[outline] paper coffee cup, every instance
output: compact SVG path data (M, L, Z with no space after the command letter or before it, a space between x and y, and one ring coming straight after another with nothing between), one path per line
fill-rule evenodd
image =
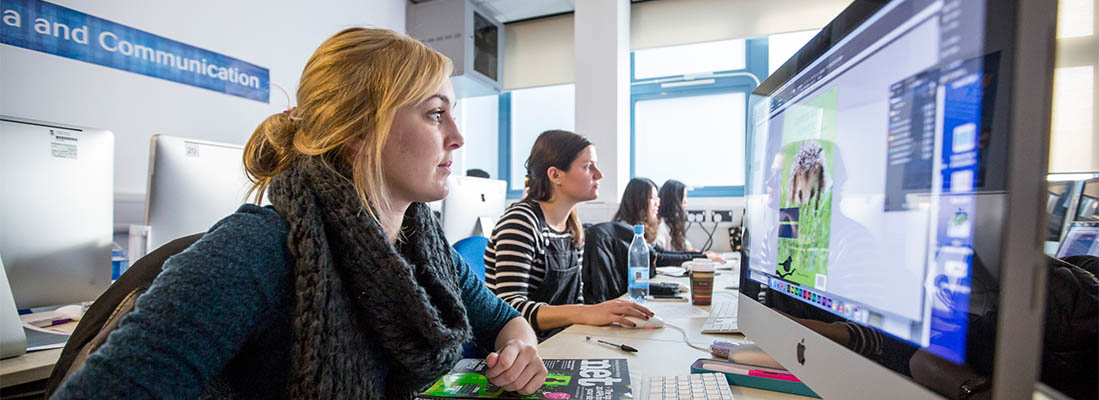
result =
M690 284L692 303L696 305L707 305L711 304L713 291L715 265L707 259L705 262L692 261L688 263L690 274Z

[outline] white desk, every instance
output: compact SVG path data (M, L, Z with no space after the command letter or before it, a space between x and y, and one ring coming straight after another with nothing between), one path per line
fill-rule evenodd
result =
M6 388L25 383L48 379L62 352L61 348L28 352L20 356L6 359L0 360L0 388ZM62 331L71 333L76 327L78 323L74 321L52 327Z
M616 358L627 358L635 399L644 399L647 393L642 390L649 376L677 376L690 374L690 365L699 358L713 358L710 354L690 347L683 342L682 334L678 331L667 327L659 329L637 329L603 326L573 325L539 345L540 357L552 359ZM715 340L742 342L746 339L740 334L701 334L700 330L709 314L709 306L694 306L687 302L647 302L646 305L669 324L684 328L691 343L705 347ZM813 398L740 386L729 386L737 399L811 399ZM736 291L721 289L738 277L731 271L719 271L713 303L736 301ZM621 344L626 344L638 349L638 353L630 353L602 344L586 340L587 336ZM687 278L671 278L659 275L654 281L671 281L686 282Z

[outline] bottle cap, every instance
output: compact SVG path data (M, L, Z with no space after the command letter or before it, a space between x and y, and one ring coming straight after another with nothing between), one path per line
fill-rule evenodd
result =
M644 225L635 225L633 226L634 234L636 235L640 235L644 234Z

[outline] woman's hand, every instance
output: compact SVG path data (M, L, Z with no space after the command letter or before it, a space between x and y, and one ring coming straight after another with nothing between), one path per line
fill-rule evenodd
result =
M547 376L548 371L539 355L535 346L518 339L507 340L504 346L486 357L486 363L489 368L486 372L486 376L491 383L504 389L526 395L532 394L542 386Z
M655 314L651 310L637 303L631 301L619 299L605 301L602 303L587 306L579 317L580 323L588 325L600 326L615 323L628 327L635 327L634 323L624 317L630 316L646 320Z
M707 258L708 258L716 263L726 263L726 260L719 254L712 251L707 251L703 253Z

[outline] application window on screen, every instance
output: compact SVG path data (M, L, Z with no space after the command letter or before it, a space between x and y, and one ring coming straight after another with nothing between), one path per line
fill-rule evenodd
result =
M751 149L766 156L752 160L762 173L752 173L749 184L750 226L765 227L764 232L750 232L750 277L775 290L837 315L878 328L894 336L921 346L931 345L935 324L950 323L967 302L968 280L972 266L974 221L980 197L974 192L980 183L981 100L995 78L983 72L998 61L995 55L943 63L955 44L943 39L945 31L956 26L942 13L943 1L927 1L904 20L890 26L878 42L836 46L817 61L821 63L756 105ZM854 43L860 39L857 32L849 36ZM944 355L950 359L961 359L960 354Z

